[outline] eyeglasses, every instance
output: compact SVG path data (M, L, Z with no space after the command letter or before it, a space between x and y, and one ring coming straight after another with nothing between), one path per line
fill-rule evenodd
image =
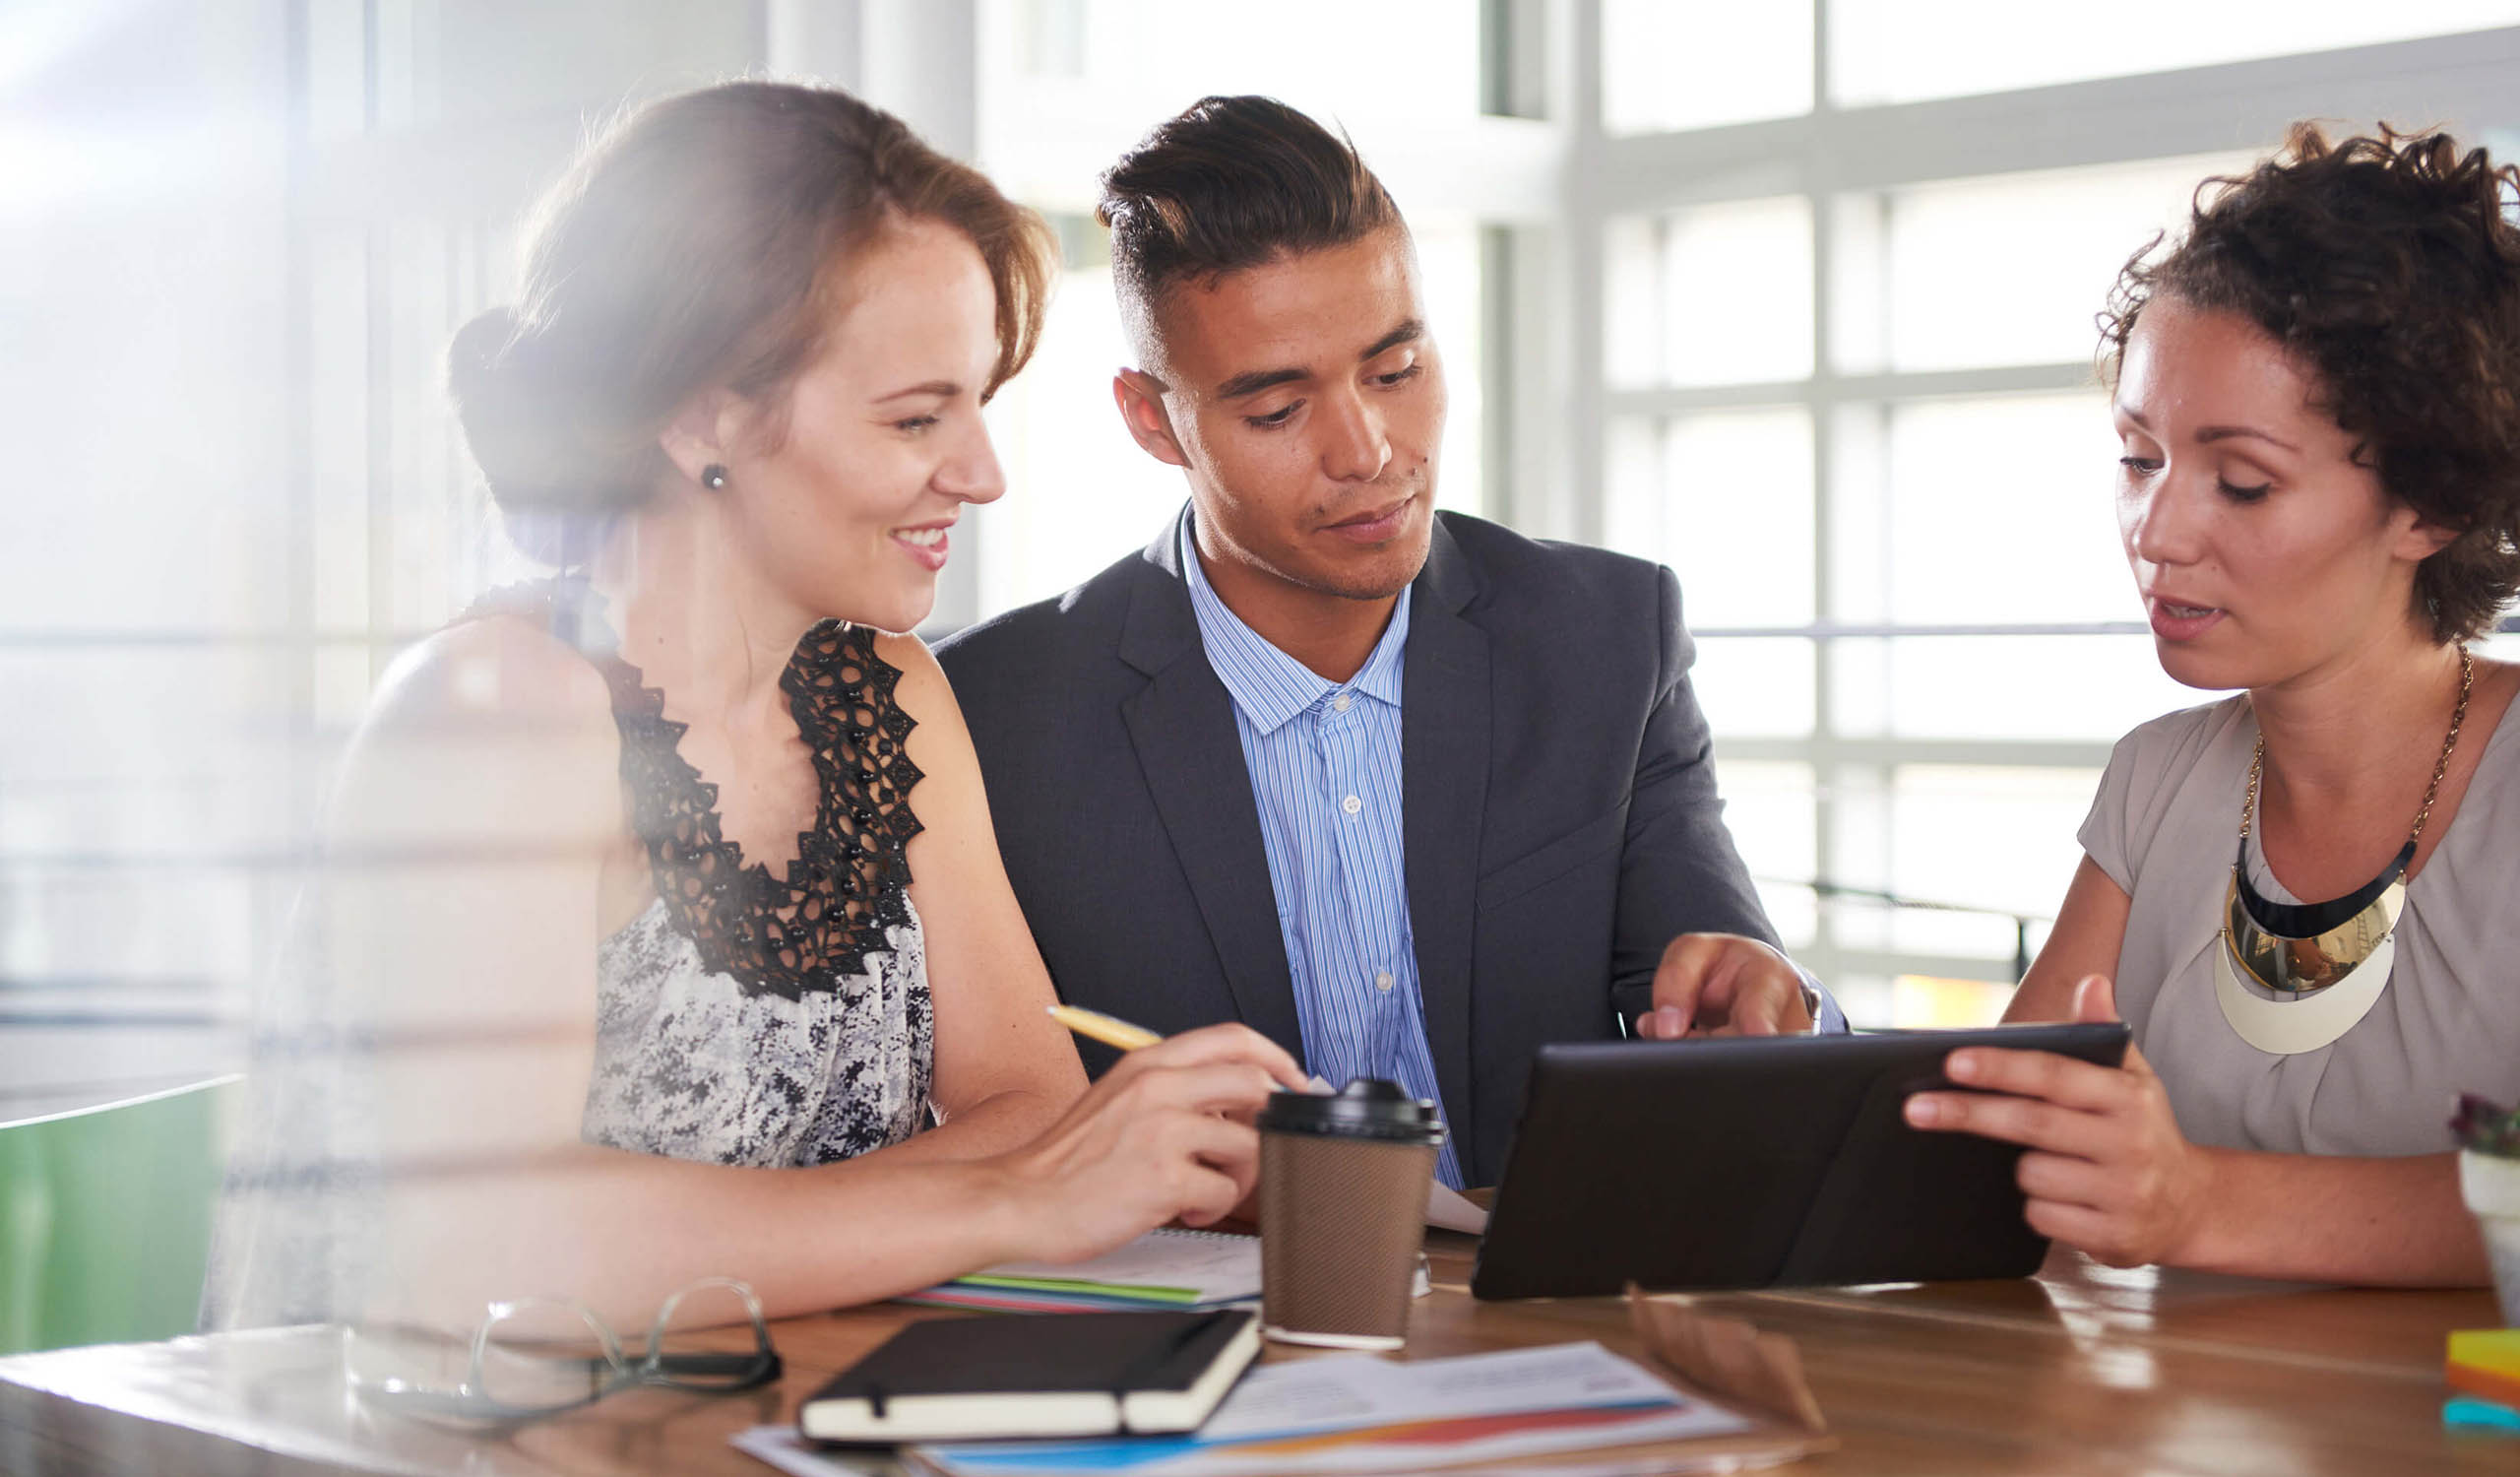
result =
M780 1378L784 1367L770 1337L761 1304L747 1283L720 1276L695 1282L668 1296L651 1324L644 1350L633 1355L595 1312L575 1300L533 1298L491 1304L470 1341L465 1373L453 1386L438 1385L415 1362L432 1343L443 1351L449 1340L406 1328L354 1330L348 1362L348 1382L360 1398L404 1414L466 1421L523 1421L579 1408L632 1385L657 1385L707 1393L728 1393L761 1386ZM701 1348L689 1331L672 1328L687 1303L693 1325L751 1323L755 1347L749 1351Z

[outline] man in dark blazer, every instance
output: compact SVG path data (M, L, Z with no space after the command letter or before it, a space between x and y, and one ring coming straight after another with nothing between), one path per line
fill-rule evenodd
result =
M1623 1035L1844 1028L1831 1000L1783 957L1721 817L1707 729L1685 676L1692 653L1670 570L1601 549L1538 542L1432 504L1444 394L1405 224L1351 148L1293 110L1262 98L1209 98L1167 122L1103 177L1118 291L1140 365L1117 376L1114 398L1140 446L1188 474L1191 504L1146 547L1063 596L971 628L939 645L982 766L1006 868L1062 996L1166 1033L1237 1018L1285 1045L1317 1072L1387 1075L1440 1101L1451 1128L1444 1178L1477 1185L1496 1180L1536 1046Z

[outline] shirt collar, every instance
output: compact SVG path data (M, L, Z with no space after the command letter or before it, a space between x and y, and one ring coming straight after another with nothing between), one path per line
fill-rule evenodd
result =
M1404 587L1397 600L1385 631L1357 674L1346 684L1329 682L1256 633L1227 607L1207 580L1192 536L1192 520L1184 518L1181 527L1181 562L1203 643L1211 665L1237 707L1259 733L1268 734L1341 690L1352 690L1397 707L1401 705L1405 650L1410 618L1411 589Z

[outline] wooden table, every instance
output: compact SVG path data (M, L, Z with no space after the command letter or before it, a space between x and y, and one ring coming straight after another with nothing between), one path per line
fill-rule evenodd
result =
M1844 1446L1792 1468L1821 1474L2213 1474L2520 1472L2520 1439L2447 1433L2439 1423L2444 1333L2498 1321L2490 1293L2336 1290L2147 1270L2121 1273L2061 1252L2039 1280L1717 1296L1705 1303L1797 1340L1812 1384ZM465 1437L363 1410L340 1386L339 1334L300 1328L0 1359L0 1473L294 1473L342 1469L489 1474L683 1473L767 1477L771 1470L725 1445L742 1427L790 1418L797 1399L920 1311L888 1306L782 1321L773 1330L788 1366L782 1386L717 1399L650 1389L626 1391L586 1410L495 1438ZM1423 1357L1588 1338L1633 1354L1623 1309L1612 1299L1481 1305L1467 1297L1470 1239L1433 1233L1436 1291L1417 1307L1407 1356Z

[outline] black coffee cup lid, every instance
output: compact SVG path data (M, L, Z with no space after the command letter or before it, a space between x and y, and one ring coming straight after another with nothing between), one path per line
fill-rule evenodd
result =
M1399 1085L1384 1079L1354 1078L1336 1094L1275 1091L1256 1121L1261 1130L1427 1144L1441 1143L1446 1131L1433 1101L1413 1098Z

